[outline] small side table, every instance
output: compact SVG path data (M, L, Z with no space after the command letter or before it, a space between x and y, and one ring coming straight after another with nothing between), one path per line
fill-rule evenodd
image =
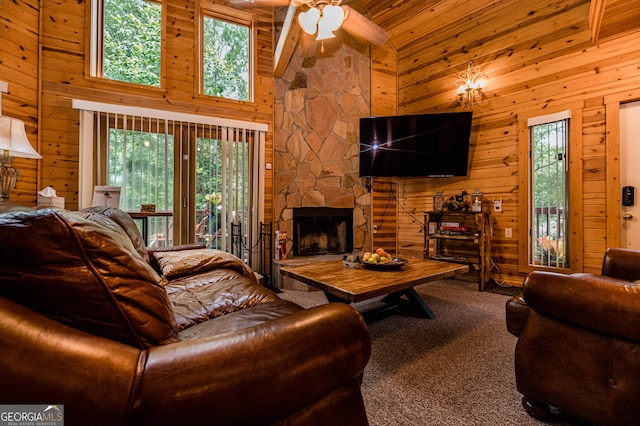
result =
M142 232L141 232L146 245L149 246L148 237L148 219L151 217L169 217L173 216L173 211L144 212L135 212L127 212L133 219L137 219L141 220L142 227L141 228Z

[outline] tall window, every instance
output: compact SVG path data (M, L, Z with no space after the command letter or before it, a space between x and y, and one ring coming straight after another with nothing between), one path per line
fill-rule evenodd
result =
M143 85L160 87L160 77L162 25L162 7L160 2L152 0L93 0L92 29L92 54L91 75L104 78Z
M531 233L529 240L529 263L533 265L560 268L569 268L568 249L568 187L569 181L568 158L569 118L567 112L529 120L529 192L530 196L529 207L529 228Z
M202 52L202 87L203 94L231 99L249 101L250 97L250 44L251 40L250 22L239 23L226 21L214 16L203 15Z

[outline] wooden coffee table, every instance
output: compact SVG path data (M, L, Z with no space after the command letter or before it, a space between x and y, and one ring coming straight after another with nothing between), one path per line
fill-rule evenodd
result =
M429 259L409 259L408 263L399 269L386 271L371 270L362 268L346 268L341 260L327 261L319 261L298 266L289 266L281 267L280 271L283 275L324 291L329 301L338 301L347 303L358 302L381 296L385 296L382 300L387 305L380 309L363 313L364 318L369 322L391 314L408 304L429 318L435 318L435 314L413 288L417 285L440 279L452 277L459 273L464 273L470 271L468 265L457 264ZM408 300L400 299L404 295Z

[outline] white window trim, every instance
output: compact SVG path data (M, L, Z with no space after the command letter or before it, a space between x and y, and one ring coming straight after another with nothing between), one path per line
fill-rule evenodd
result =
M542 116L539 116L528 118L527 122L527 126L530 127L545 124L551 123L571 118L571 110L567 110L556 113Z
M264 123L260 123L231 119L198 115L194 114L173 112L169 111L139 107L128 106L73 99L72 104L72 108L94 112L102 112L125 115L149 117L156 119L191 122L194 123L225 127L236 127L259 131L268 131L268 125Z

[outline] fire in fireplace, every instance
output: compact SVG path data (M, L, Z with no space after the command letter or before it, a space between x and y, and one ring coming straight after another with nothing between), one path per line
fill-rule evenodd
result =
M345 208L313 207L293 208L293 244L292 251L294 256L309 256L323 254L334 254L351 253L353 249L353 209Z

